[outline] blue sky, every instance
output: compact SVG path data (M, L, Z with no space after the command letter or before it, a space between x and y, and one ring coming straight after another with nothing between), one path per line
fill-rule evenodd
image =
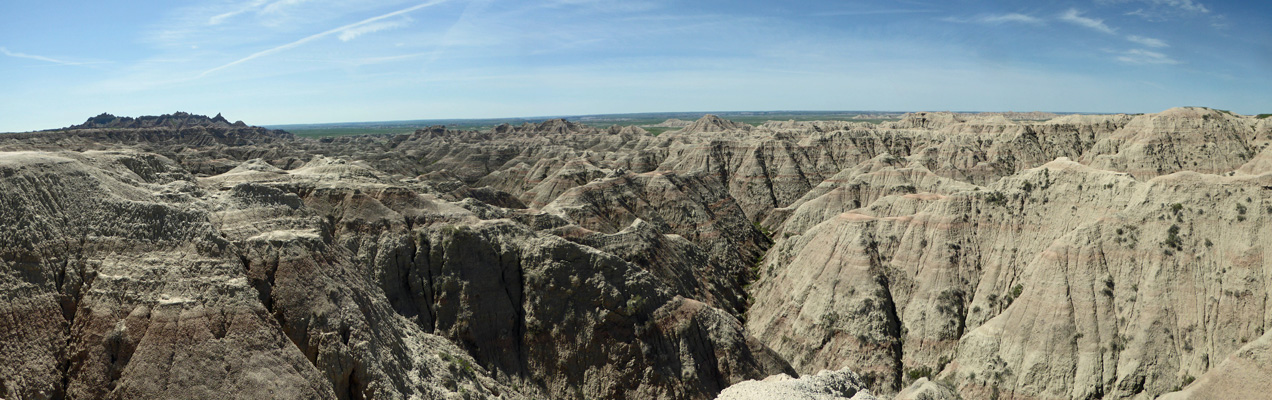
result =
M102 112L132 116L186 111L266 124L676 111L778 110L940 110L1103 112L1154 112L1180 105L1201 105L1247 113L1272 113L1272 6L1267 1L1225 2L1200 0L946 1L903 0L772 2L767 1L457 0L194 0L114 1L4 0L0 14L0 132L64 127Z

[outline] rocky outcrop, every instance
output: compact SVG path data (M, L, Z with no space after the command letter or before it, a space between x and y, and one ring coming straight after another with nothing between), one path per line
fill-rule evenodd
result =
M902 392L898 393L894 400L956 400L961 398L956 391L941 384L932 381L925 377L916 380Z
M1216 174L1235 170L1256 154L1250 143L1255 137L1252 127L1234 115L1206 108L1187 107L1171 109L1158 114L1147 114L1136 117L1111 135L1096 143L1083 160L1095 167L1127 172L1138 177L1147 178L1182 171Z
M790 371L789 365L744 332L733 314L685 297L644 268L653 267L676 273L683 288L706 280L647 259L642 266L506 219L483 220L465 208L413 190L362 162L317 156L291 171L259 161L245 162L223 174L197 179L163 156L133 152L5 153L4 226L31 228L6 231L4 266L16 283L9 285L6 315L41 315L39 324L9 323L21 335L5 342L14 381L5 381L6 392L19 396L130 397L201 397L232 390L307 398L443 397L465 393L482 397L603 397L708 398L734 382ZM654 245L682 248L687 257L710 258L695 245L683 239ZM731 280L720 284L730 302L742 298ZM700 288L685 295L711 294Z
M745 124L727 120L711 114L707 114L685 127L680 131L683 133L710 133L723 132L737 130L749 130L752 126Z
M90 118L84 123L66 128L64 130L95 129L133 129L156 128L171 128L176 129L193 126L229 128L244 128L248 126L241 121L231 123L219 114L210 118L201 115L197 115L181 112L156 116L144 116L136 118L128 117L119 117L106 113Z
M859 376L846 368L836 371L823 371L817 374L796 378L784 374L771 376L762 380L750 380L731 386L715 399L719 400L758 400L795 398L817 400L836 400L840 399L859 400L877 400L867 389Z
M1248 396L1266 388L1236 384L1266 371L1267 270L1266 219L1272 211L1268 120L1201 108L1182 108L1146 115L1066 115L1039 122L992 114L914 113L892 123L775 121L752 127L706 116L686 129L653 136L632 127L599 129L562 119L469 132L432 126L407 135L311 139L184 113L132 119L102 115L70 129L0 137L0 326L0 397L213 397L226 392L309 398L710 398L743 381L851 368L856 388L899 398L1059 399ZM818 377L790 378L804 395L862 396L804 390Z
M721 190L721 183L714 178L691 175L685 176L667 172L650 172L641 174L628 174L602 180L569 190L543 209L585 228L602 233L616 233L626 228L639 219L652 224L662 233L678 235L705 249L712 258L724 265L734 269L752 266L754 261L764 253L771 241L748 221L740 206Z
M1185 377L1176 387L1184 389L1158 398L1164 400L1208 399L1257 398L1268 396L1267 387L1260 383L1272 370L1272 361L1269 357L1272 349L1272 333L1266 333L1259 338L1249 343L1227 357L1217 366L1194 381L1191 375Z
M221 237L207 211L191 202L202 190L170 161L137 153L65 153L21 152L0 154L0 204L0 226L4 226L0 263L6 279L2 291L6 335L1 354L6 396L18 398L161 397L214 397L233 392L297 398L336 398L335 393L304 355L289 341L249 283L233 244Z
M679 128L683 128L688 126L693 122L681 120L676 118L670 118L658 124L652 125L648 125L648 127L656 127Z

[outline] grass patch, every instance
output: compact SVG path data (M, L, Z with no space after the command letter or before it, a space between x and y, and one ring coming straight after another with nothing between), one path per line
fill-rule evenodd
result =
M772 232L765 227L761 224L757 222L753 222L753 227L763 235L771 240L773 236Z
M353 136L366 135L387 135L410 134L415 132L417 128L411 127L401 127L399 128L333 128L311 129L288 129L287 131L299 137L317 138L324 137Z
M438 355L442 360L447 362L457 370L461 370L470 373L474 370L472 364L465 359L461 357L451 355L445 352L439 352Z
M437 125L442 125L451 130L488 130L503 123L519 126L527 122L537 124L549 119L562 118L572 122L585 124L604 130L612 125L627 126L640 126L652 135L656 135L681 128L658 127L642 127L662 123L668 119L674 118L692 122L709 113L717 115L722 118L756 126L767 121L841 121L877 123L898 120L897 118L867 119L856 119L855 116L873 113L856 111L771 111L767 112L683 112L560 116L552 117L461 119L431 119L391 121L269 125L265 128L285 130L298 136L311 138L362 135L389 135L414 133L415 130ZM895 114L899 117L901 113L884 113L884 116Z
M932 368L928 366L922 366L910 369L906 372L907 382L913 382L921 378L929 378L929 380L933 373Z

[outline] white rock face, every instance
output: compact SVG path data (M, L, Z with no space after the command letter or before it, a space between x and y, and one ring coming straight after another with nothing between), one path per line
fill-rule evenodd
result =
M771 376L762 380L749 380L731 386L723 391L716 399L721 400L763 400L786 399L829 400L878 400L864 386L860 376L845 368L837 371L824 370L816 375L797 378L784 374Z
M102 115L69 130L0 135L0 398L187 398L239 393L301 398L594 398L709 399L719 395L776 398L865 398L873 393L903 399L1036 399L1267 398L1272 297L1272 121L1192 106L1144 115L1065 116L1030 122L1020 116L914 112L892 123L784 121L751 126L711 117L655 137L637 128L600 129L564 120L463 132L433 126L408 135L310 139L189 114L131 119Z
M928 378L919 378L904 390L899 393L891 400L956 400L961 398L953 389L929 380Z

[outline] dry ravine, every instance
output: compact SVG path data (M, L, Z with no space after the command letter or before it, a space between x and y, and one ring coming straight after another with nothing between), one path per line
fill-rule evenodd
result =
M1272 121L1195 106L1139 115L1068 115L1027 121L1000 114L913 113L887 123L771 121L754 127L713 116L664 124L676 128L656 136L636 127L597 128L562 119L472 132L433 127L405 135L310 139L229 120L182 113L136 119L102 114L74 127L0 137L0 399L121 398L488 399L1076 399L1254 399L1272 392L1272 333L1266 332L1272 304Z

